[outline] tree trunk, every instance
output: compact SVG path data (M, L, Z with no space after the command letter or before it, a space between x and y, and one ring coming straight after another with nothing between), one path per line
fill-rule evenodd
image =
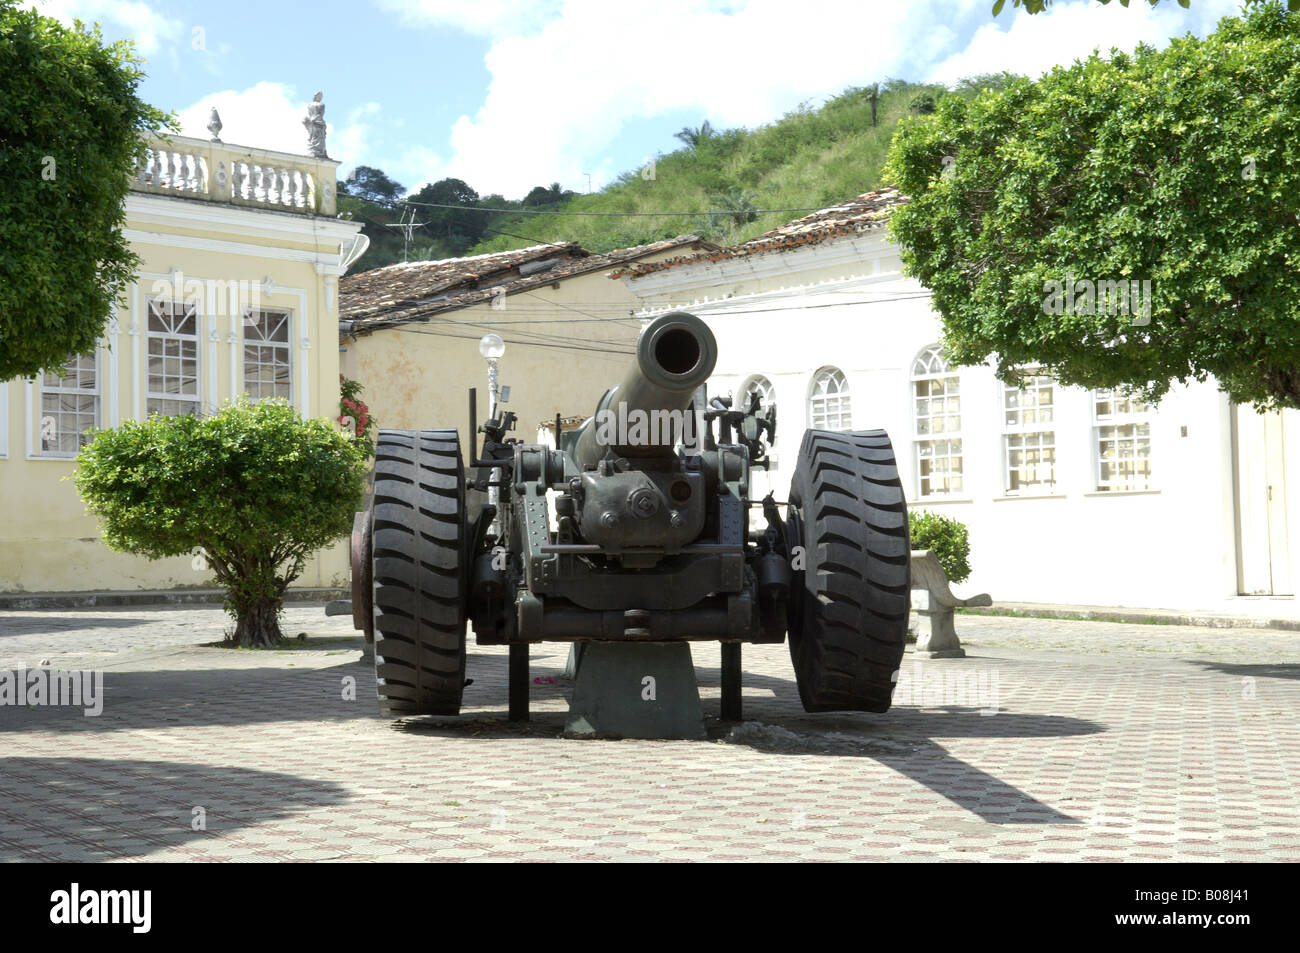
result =
M279 617L282 607L282 599L273 599L267 598L254 601L238 608L235 640L240 647L247 648L278 646L283 638L279 623Z

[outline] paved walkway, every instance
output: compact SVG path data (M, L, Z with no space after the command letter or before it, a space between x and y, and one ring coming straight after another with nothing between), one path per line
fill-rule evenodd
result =
M464 715L396 723L377 716L372 678L347 618L326 618L320 606L287 609L285 631L310 634L302 647L276 653L207 648L228 623L218 609L193 607L0 612L0 671L31 667L104 671L105 707L97 718L71 708L0 706L0 860L323 859L639 860L928 859L951 860L1300 860L1300 636L1289 632L966 616L957 619L968 659L904 663L894 710L885 715L803 713L784 645L746 648L746 724L734 730L718 724L718 650L713 643L694 647L712 738L706 742L580 741L560 738L570 683L561 678L565 646L537 645L532 655L534 721L523 727L505 722L505 650L472 646Z

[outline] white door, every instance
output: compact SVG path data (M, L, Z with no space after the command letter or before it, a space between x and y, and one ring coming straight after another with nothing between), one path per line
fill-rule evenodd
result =
M1258 414L1248 407L1237 406L1236 411L1237 459L1238 573L1238 591L1246 595L1292 595L1284 457L1284 421L1281 413Z

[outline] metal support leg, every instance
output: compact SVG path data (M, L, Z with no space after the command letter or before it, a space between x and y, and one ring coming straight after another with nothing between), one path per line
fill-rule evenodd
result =
M721 720L726 721L742 721L742 642L721 642Z
M509 645L508 688L509 721L529 721L529 645L525 643L513 643Z

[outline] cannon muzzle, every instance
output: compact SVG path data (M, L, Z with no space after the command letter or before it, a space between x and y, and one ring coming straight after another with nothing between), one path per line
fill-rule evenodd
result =
M626 457L650 457L671 455L675 441L694 438L695 420L689 415L692 396L713 372L717 357L717 345L713 333L700 318L685 312L672 312L655 319L643 329L638 342L635 360L618 386L605 393L593 418L585 424L574 448L574 458L581 467L593 466L609 452Z

